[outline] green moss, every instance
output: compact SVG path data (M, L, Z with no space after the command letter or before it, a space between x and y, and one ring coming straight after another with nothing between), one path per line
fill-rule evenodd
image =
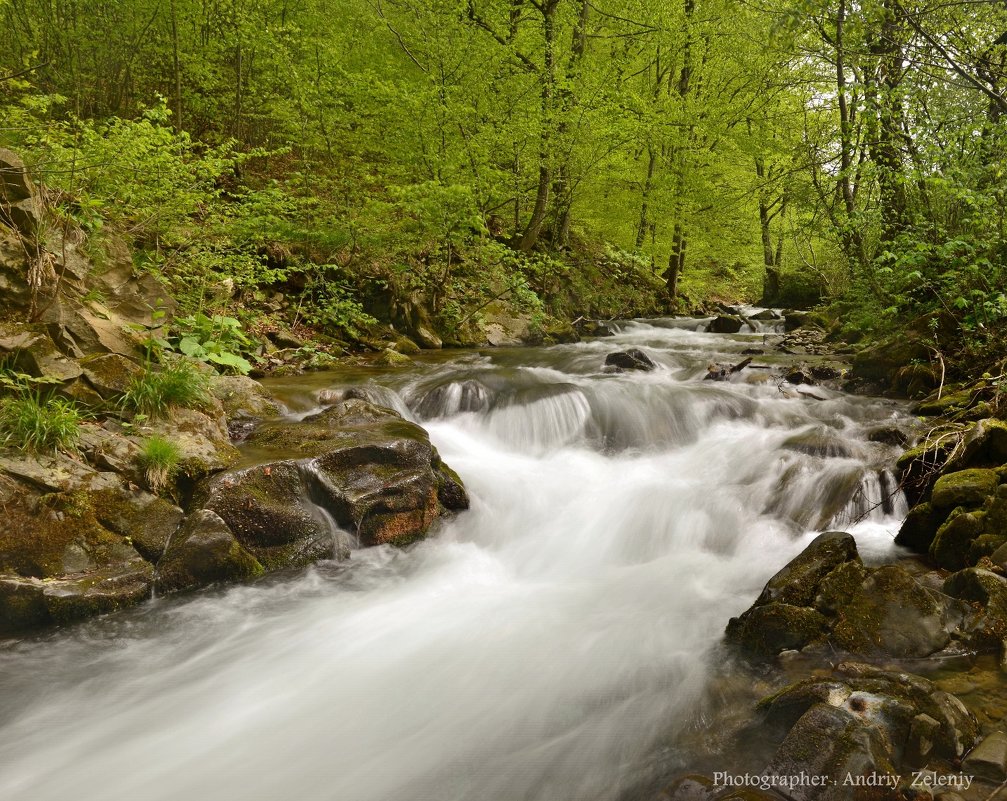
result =
M984 516L979 512L966 512L962 509L956 509L939 529L929 550L930 559L936 566L951 570L959 570L967 565L969 548L973 540L984 532Z
M998 476L992 469L972 468L942 475L934 485L931 501L935 509L949 509L960 506L975 507L983 505L987 498L994 493L999 482Z

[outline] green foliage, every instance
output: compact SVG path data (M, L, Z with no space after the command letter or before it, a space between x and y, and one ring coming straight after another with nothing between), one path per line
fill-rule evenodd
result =
M120 406L126 410L150 419L156 419L165 415L171 407L194 408L205 408L210 402L209 381L193 364L185 360L178 360L158 370L149 366L143 373L135 377L120 400Z
M44 396L38 391L23 390L14 395L0 399L0 441L5 446L32 453L76 452L83 415L72 401L55 396Z
M251 371L251 362L243 354L250 355L255 343L243 333L240 321L235 318L221 315L206 316L203 312L174 320L176 332L165 341L168 346L187 357L212 364L225 372L232 372L244 375Z
M154 493L160 493L167 487L171 478L176 471L182 454L178 445L174 442L159 435L152 435L143 444L139 458L140 465L144 472L148 486Z

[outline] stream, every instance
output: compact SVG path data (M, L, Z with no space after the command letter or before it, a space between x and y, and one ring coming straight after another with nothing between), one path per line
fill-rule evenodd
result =
M10 801L277 801L616 801L647 785L650 777L691 759L680 733L714 724L718 711L705 691L726 621L749 606L767 580L823 529L840 527L854 534L866 560L890 560L905 502L885 498L896 449L868 440L872 429L904 420L905 408L893 402L783 384L764 370L745 370L726 382L702 381L709 363L735 364L770 331L733 335L703 334L696 319L622 322L613 337L557 347L437 352L399 370L357 369L272 380L266 386L298 416L318 408L318 391L350 388L419 421L469 490L473 508L441 526L430 539L405 550L382 547L354 551L351 558L245 585L163 600L61 631L0 645L0 798ZM605 354L628 347L642 348L659 366L652 372L604 372Z

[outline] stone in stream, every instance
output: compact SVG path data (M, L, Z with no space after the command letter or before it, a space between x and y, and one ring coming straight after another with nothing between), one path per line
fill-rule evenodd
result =
M997 783L1001 783L1007 780L1007 735L1002 731L996 731L983 739L965 758L962 763L963 769L972 773L978 777Z
M608 354L605 360L605 365L620 371L630 370L649 371L654 370L657 365L648 355L638 348L631 348L624 351L619 351Z
M201 587L218 582L232 582L250 579L262 574L265 569L237 540L225 522L215 513L205 509L194 512L171 538L166 551L157 566L155 586L159 592L173 592Z
M853 540L848 534L833 532L821 535L769 581L752 607L727 625L726 638L753 656L772 656L788 649L801 649L809 645L827 645L850 654L907 658L929 656L949 646L953 634L971 642L978 634L962 626L969 605L949 594L940 592L927 577L915 576L899 564L867 569L861 562Z
M712 320L709 324L707 329L709 333L726 334L731 334L738 333L745 324L745 320L740 315L720 315Z
M432 524L445 514L468 508L468 497L458 477L441 460L424 430L391 411L358 399L349 399L298 422L282 421L264 424L249 439L249 446L262 456L274 458L254 466L222 472L205 481L196 491L195 505L218 514L241 544L268 570L285 566L306 564L334 554L333 523L357 538L362 545L407 544L425 536Z

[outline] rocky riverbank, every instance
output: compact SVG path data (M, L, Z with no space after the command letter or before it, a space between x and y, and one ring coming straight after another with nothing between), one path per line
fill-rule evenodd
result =
M892 564L865 566L852 537L842 532L824 533L772 578L750 608L727 624L725 637L726 674L748 676L754 696L742 696L752 715L706 750L708 772L682 776L656 796L664 801L707 799L932 799L976 801L1007 797L1007 438L998 383L988 377L977 382L936 388L913 407L919 422L897 464L900 486L912 507L896 538L906 554ZM873 385L904 394L909 371L925 386L937 382L934 373L908 364L882 367L857 356L851 380L854 386ZM747 763L730 754L748 753Z

